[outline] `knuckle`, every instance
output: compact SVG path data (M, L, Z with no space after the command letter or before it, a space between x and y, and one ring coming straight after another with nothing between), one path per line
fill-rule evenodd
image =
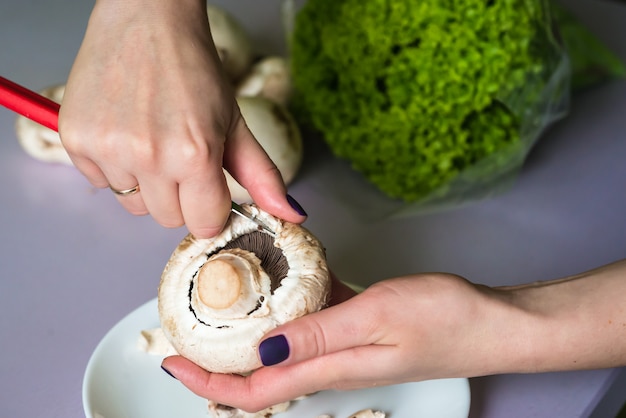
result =
M186 173L205 173L214 166L223 166L223 154L219 149L208 146L206 142L198 141L184 141L184 143L177 146L175 151L178 167L181 167Z
M209 147L204 143L200 141L186 141L178 147L177 152L182 160L187 162L191 162L199 160L202 161L206 161L210 158L212 153Z
M157 144L151 138L137 135L130 135L121 145L114 139L110 139L107 149L114 157L121 153L125 153L131 156L133 164L137 169L143 172L152 173L158 170L159 149Z
M282 182L282 176L279 170L275 165L271 165L264 169L255 172L255 174L241 180L246 184L246 189L251 190L263 190L265 185L271 184L276 179Z
M101 160L110 160L119 155L125 147L122 147L116 134L112 133L101 133L94 137L85 138L83 147L87 147L86 143L90 143L97 158Z
M148 173L156 173L158 170L158 166L160 154L159 145L152 137L138 133L111 131L99 134L92 142L94 151L99 161L117 161L122 163L131 164L134 169Z
M79 131L75 129L72 125L63 129L59 128L59 137L64 148L69 154L74 154L76 155L84 153L84 141L81 140L82 138Z
M310 350L309 354L313 357L318 357L323 355L327 353L327 349L329 346L324 328L319 322L315 321L310 321L308 325L308 331L304 334L308 340L305 345Z

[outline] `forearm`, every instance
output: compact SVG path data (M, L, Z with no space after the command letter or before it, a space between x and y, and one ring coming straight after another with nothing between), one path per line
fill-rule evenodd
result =
M166 15L174 13L178 14L192 11L197 14L200 11L206 10L206 2L202 0L96 0L94 10L105 12L110 12L109 17L114 20L122 19L129 15L125 12L132 13L140 12L143 16Z
M502 372L537 372L615 367L626 365L626 259L616 263L574 276L552 281L535 283L519 286L494 289L496 297L500 299L511 320L510 327L518 327L507 348L510 361L508 365L504 362L499 366Z
M206 9L206 2L199 0L96 0L89 21L87 34L91 31L96 31L98 37L107 36L119 43L125 39L119 37L123 34L140 38L145 31L155 32L157 30L164 32L172 31L181 32L191 31L197 28L208 28L208 21Z
M109 107L111 103L119 104L129 97L144 108L139 116L153 117L158 114L153 107L162 108L164 103L157 101L157 96L165 90L177 95L185 86L195 82L214 84L221 81L219 59L211 38L205 3L199 0L129 0L97 0L90 17L84 39L69 76L64 104L75 102L84 103L85 96L99 98L98 105ZM66 128L65 120L68 114L75 116L80 113L65 111L69 107L63 106L60 116L60 128ZM105 108L94 113L109 115L109 110ZM196 84L191 87L194 92L203 91ZM176 104L182 112L184 104L182 100ZM82 94L81 99L75 99L76 94ZM61 129L61 134L68 133Z

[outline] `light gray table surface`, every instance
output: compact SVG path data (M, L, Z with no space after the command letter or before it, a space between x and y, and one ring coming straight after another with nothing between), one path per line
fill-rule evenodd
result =
M305 164L289 191L311 215L306 224L325 244L331 266L342 279L365 285L384 278L420 271L446 271L461 274L473 281L491 285L514 284L569 275L623 258L626 252L626 81L621 79L576 96L569 116L547 132L533 150L518 180L506 193L456 209L407 218L365 221L329 187L329 181L346 173L345 165L333 159L321 144L307 141ZM167 258L187 231L162 229L148 217L134 217L124 212L108 190L94 190L74 168L38 162L24 153L17 142L14 128L15 114L0 108L0 370L0 417L82 417L81 388L84 370L91 353L105 333L126 314L155 296L158 280ZM0 4L0 75L35 89L65 81L82 36L92 3L84 0L3 0ZM472 394L471 417L493 418L510 417L588 417L620 373L621 369L528 375L505 375L470 379ZM260 52L283 52L277 0L218 1L236 14L249 29ZM626 7L616 3L587 0L571 0L572 10L626 60Z

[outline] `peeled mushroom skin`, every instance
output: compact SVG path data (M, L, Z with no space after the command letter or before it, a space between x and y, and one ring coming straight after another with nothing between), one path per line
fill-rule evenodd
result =
M251 40L241 24L228 12L224 9L212 4L207 4L207 12L212 38L226 74L233 83L238 80L248 71L252 64L254 56Z
M259 230L256 223L232 214L223 232L211 239L197 239L191 234L184 238L170 258L163 272L158 293L159 316L164 334L178 353L209 371L225 373L247 373L261 366L257 353L257 345L263 335L280 324L318 310L325 306L330 290L330 280L322 244L302 226L280 220L251 205L243 204L245 208L275 231L276 237Z
M295 120L286 107L262 97L238 97L237 100L242 116L250 130L278 169L286 185L290 184L294 179L300 168L303 158L303 144L300 130ZM240 185L225 170L225 174L232 199L238 202L251 202L252 200L246 189Z
M385 418L386 414L385 413L381 411L377 411L370 409L366 409L357 412L351 415L347 418Z
M386 414L381 411L377 411L370 409L366 409L358 411L352 414L346 418L385 418ZM331 415L327 414L323 414L316 417L317 418L335 418Z
M18 141L22 148L32 157L39 160L52 163L59 163L67 165L73 165L73 164L62 144L59 134L53 130L37 123L21 115L17 117L15 128ZM62 102L63 97L65 90L65 85L61 84L48 87L38 92L42 95L58 103Z
M151 328L142 330L137 341L137 348L142 351L152 355L163 356L175 355L177 353L166 338L161 328Z
M209 400L209 412L212 414L213 418L268 418L276 414L287 411L290 405L289 401L274 405L255 413L251 413L235 408L229 407Z

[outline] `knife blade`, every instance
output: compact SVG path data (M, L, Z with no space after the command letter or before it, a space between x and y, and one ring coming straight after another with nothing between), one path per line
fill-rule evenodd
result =
M247 211L238 204L232 201L231 211L236 214L251 221L255 223L263 230L275 238L276 236L276 232L272 230L269 226L259 219L259 218Z

